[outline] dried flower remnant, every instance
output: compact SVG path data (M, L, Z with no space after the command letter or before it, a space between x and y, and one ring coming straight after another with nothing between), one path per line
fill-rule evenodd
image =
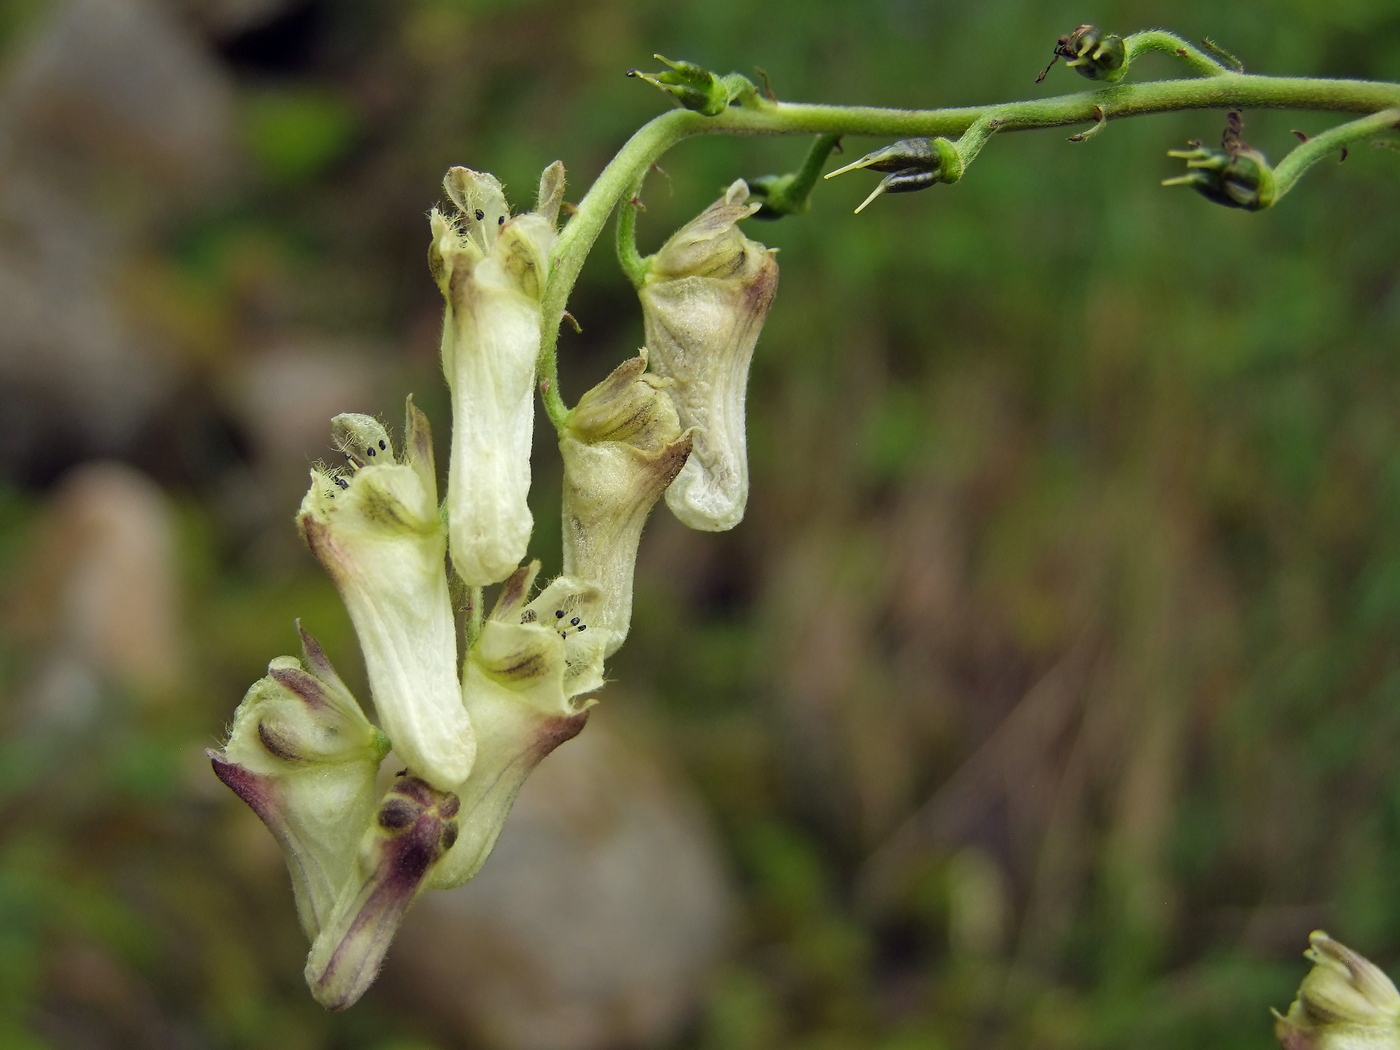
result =
M458 691L455 626L445 570L446 534L438 510L431 438L426 418L409 400L404 457L398 459L385 429L369 416L345 414L333 420L333 435L350 462L348 473L317 468L297 519L305 540L335 582L355 626L380 722L409 770L444 791L467 777L476 751L473 731Z
M762 205L748 202L748 187L739 179L711 206L674 234L648 262L648 271L639 291L652 370L674 382L668 390L676 405L681 426L696 429L692 454L667 492L667 505L684 524L697 529L720 532L734 527L743 517L748 491L744 404L752 354L776 290L778 267L772 251L743 235L736 223L754 214Z
M557 162L543 172L536 211L510 217L500 183L493 176L459 167L449 170L443 185L457 212L451 215L432 210L430 265L446 303L440 356L452 394L453 428L447 502L453 565L468 586L482 586L503 580L517 568L526 553L533 522L527 502L533 429L536 363L540 351L541 299L549 273L549 253L557 237L555 225L564 187L564 168Z

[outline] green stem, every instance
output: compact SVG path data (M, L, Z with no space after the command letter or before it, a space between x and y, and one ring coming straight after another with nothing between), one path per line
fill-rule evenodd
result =
M804 209L812 191L819 180L826 160L839 143L841 137L840 133L824 133L818 137L810 149L802 165L794 174L793 180L785 189L784 195L789 207Z
M1124 39L1129 66L1139 54L1154 51L1164 52L1180 59L1189 67L1202 76L1211 77L1232 73L1229 68L1177 35L1161 30L1149 30L1130 35Z
M618 212L616 227L616 250L620 265L634 288L640 288L645 278L648 266L636 247L636 221L640 203L638 199L649 168L638 173Z
M550 274L542 303L543 325L539 367L546 409L557 428L562 426L568 410L557 388L557 337L565 306L586 258L613 209L646 170L680 140L698 134L777 134L864 135L894 138L962 135L979 121L995 120L997 132L1066 126L1140 115L1196 109L1274 108L1370 114L1400 106L1400 83L1262 76L1232 72L1173 37L1173 52L1183 45L1194 68L1210 74L1199 79L1123 84L1045 99L981 106L919 111L774 102L758 97L710 118L689 110L674 110L653 119L634 134L601 173L562 232L552 253ZM1148 33L1135 47L1155 50L1171 36Z
M1329 154L1355 141L1369 138L1400 127L1400 109L1389 109L1329 129L1303 142L1283 158L1274 168L1276 191L1275 201L1287 193L1308 169Z
M991 136L1004 126L999 118L989 116L976 121L960 136L955 145L964 169L975 159Z
M755 216L761 219L776 219L785 216L805 213L810 205L810 195L819 179L827 159L840 141L841 135L828 133L818 136L797 171L780 176L769 176L750 181L750 187L757 198L763 202L763 207Z

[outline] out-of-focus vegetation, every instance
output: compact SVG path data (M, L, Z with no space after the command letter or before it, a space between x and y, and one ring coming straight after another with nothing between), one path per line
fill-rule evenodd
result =
M1273 212L1237 214L1157 183L1177 171L1164 150L1219 135L1222 113L1118 121L1084 145L1053 131L996 138L961 183L850 210L871 188L856 175L819 187L810 214L749 230L781 251L782 280L749 389L753 489L747 521L729 535L689 534L661 510L644 538L633 630L604 698L695 786L714 820L741 902L729 953L671 1044L700 1050L1270 1047L1268 1007L1288 1005L1310 929L1321 926L1385 966L1400 955L1400 155L1368 147L1317 169ZM551 159L569 166L572 199L663 98L622 73L660 51L723 70L762 67L783 99L918 107L981 103L1079 90L1085 83L1062 67L1034 86L1057 35L1087 20L1121 32L1157 25L1221 42L1258 72L1400 79L1400 15L1380 0L1132 3L633 2L88 0L1 5L0 358L5 415L0 560L6 630L0 646L0 1046L399 1049L457 1046L444 1012L386 983L346 1017L323 1014L299 982L304 947L272 841L211 775L202 757L269 658L292 650L299 615L366 696L347 619L291 525L307 460L328 453L323 421L341 409L396 416L409 389L446 435L447 403L435 360L440 303L425 266L426 214L451 163L492 170L523 197ZM648 183L640 231L647 251L734 178L791 170L805 141L699 139L679 146ZM561 339L562 381L570 401L640 342L635 297L601 245L570 304L584 331ZM537 442L537 552L557 565L557 457L543 429ZM1246 112L1246 138L1274 158L1326 116ZM84 75L42 76L58 38ZM146 526L112 554L106 513ZM136 473L74 468L94 457L124 460ZM1132 75L1176 75L1160 55Z

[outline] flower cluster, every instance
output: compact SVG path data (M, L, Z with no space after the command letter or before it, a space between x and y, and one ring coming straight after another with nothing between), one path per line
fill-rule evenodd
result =
M430 424L410 398L401 448L383 424L368 415L342 414L331 421L332 438L345 463L314 468L297 519L302 536L335 584L355 626L379 723L373 726L310 634L302 633L303 657L278 657L238 706L225 748L210 752L216 774L265 822L285 852L302 926L311 942L305 977L316 999L335 1010L351 1006L372 983L406 910L423 889L455 887L473 876L489 856L520 786L539 761L582 729L603 679L603 661L620 647L630 627L635 558L645 523L661 496L685 524L708 531L734 527L748 498L743 405L750 358L777 285L774 253L742 235L736 224L757 210L741 180L650 258L640 293L648 345L582 397L558 424L563 469L563 573L533 594L540 563L523 564L534 526L528 503L536 370L565 172L557 162L544 171L534 211L511 216L500 183L491 175L454 167L443 182L451 208L431 211L430 269L445 300L441 356L454 414L445 500L440 504ZM493 611L483 618L483 588L498 585ZM381 768L392 747L392 787L381 787Z

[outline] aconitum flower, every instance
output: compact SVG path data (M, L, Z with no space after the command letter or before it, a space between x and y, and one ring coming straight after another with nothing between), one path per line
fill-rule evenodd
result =
M348 472L316 468L297 520L305 540L335 582L357 631L378 716L398 755L410 771L441 790L449 790L469 775L475 752L474 734L458 688L455 625L446 578L446 535L439 513L431 440L427 419L409 400L404 458L397 458L386 430L370 416L343 414L332 421L336 441L349 460Z
M357 847L376 807L375 774L389 747L388 739L371 725L313 637L302 631L303 661L283 656L270 662L269 675L251 686L236 712L227 744L221 751L208 751L216 775L258 814L282 847L292 881L299 919L309 939L314 940L328 920L339 896L354 874Z
M692 453L666 494L667 505L684 524L700 530L721 531L732 528L743 518L748 492L744 403L752 353L776 290L778 267L772 251L744 236L736 224L762 207L748 202L748 186L739 179L711 206L674 234L648 262L650 268L639 290L652 371L674 381L668 392L677 406L681 427L697 429Z
M526 600L540 566L537 561L521 568L504 583L494 609L468 653L463 674L463 697L478 735L479 755L470 777L455 790L461 801L461 832L456 843L430 875L430 885L438 889L458 885L473 876L490 853L522 782L543 758L582 729L593 701L586 696L602 686L603 655L609 644L609 632L595 625L594 615L601 596L595 585L560 576L531 601Z
M583 395L561 431L560 448L564 464L562 515L564 576L597 583L602 594L596 625L607 630L610 637L605 655L611 655L624 642L630 626L635 561L642 531L651 509L683 467L692 449L693 432L681 433L676 408L665 390L671 383L646 373L646 352L621 364L602 382Z
M1276 1014L1275 1034L1284 1050L1400 1050L1400 994L1386 974L1364 957L1329 937L1324 931L1314 931L1310 936L1310 948L1303 954L1315 964L1301 984L1286 1016Z
M472 587L502 581L516 569L525 555L533 526L528 504L536 361L540 350L541 305L564 185L564 168L557 162L543 172L536 211L511 217L500 184L493 176L459 167L449 170L443 184L457 214L431 213L432 244L429 255L432 271L446 302L441 349L443 368L452 393L453 429L447 500L452 560L461 578Z
M379 806L377 816L357 844L359 848L355 877L343 890L312 947L303 974L317 1001L330 1009L344 1009L355 1003L373 982L407 909L424 887L427 876L458 839L459 799L452 793L438 791L417 777L398 777Z

